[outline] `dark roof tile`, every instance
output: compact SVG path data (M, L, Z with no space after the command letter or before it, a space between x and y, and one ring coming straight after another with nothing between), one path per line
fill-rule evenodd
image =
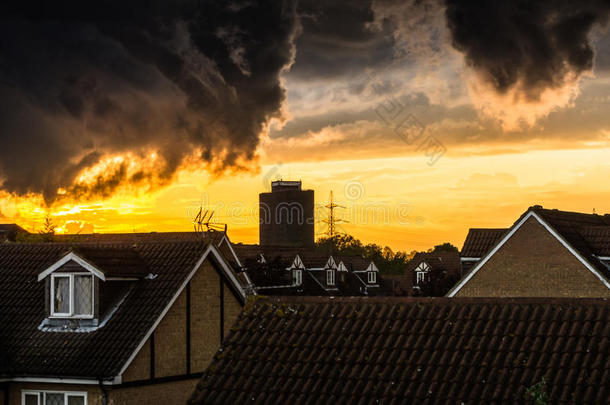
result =
M225 342L225 357L208 368L190 403L211 403L222 390L229 389L240 393L239 398L249 398L264 387L266 401L277 404L286 388L300 393L291 399L296 403L369 403L379 401L385 403L488 403L501 402L520 403L525 401L525 390L545 378L552 402L599 402L610 373L610 350L607 332L602 324L610 324L610 301L601 299L445 299L366 299L297 297L259 300L252 309L242 314L235 326L236 330ZM273 355L263 362L271 362L272 366L259 366L260 359L244 358L239 368L231 367L236 379L226 380L221 388L204 383L222 375L227 357L240 357L256 344L272 350ZM300 374L300 379L291 379L285 384L267 384L283 371L279 365ZM280 304L296 310L278 315L275 309ZM253 375L262 382L256 389L249 382ZM252 323L261 325L260 332L251 330ZM277 338L277 326L281 327L282 338Z
M480 228L470 228L462 248L461 253L461 257L478 258L483 257L502 237L509 229L503 228L488 228L484 229Z

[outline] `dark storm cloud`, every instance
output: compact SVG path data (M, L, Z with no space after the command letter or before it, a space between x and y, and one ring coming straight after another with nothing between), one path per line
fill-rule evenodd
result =
M603 0L580 1L576 0L523 0L501 1L446 0L446 16L454 47L465 55L467 63L491 84L498 93L503 93L519 83L529 99L536 100L544 89L561 87L570 78L570 74L578 76L592 68L594 52L590 40L590 33L593 28L607 23L610 7L610 2Z
M338 1L307 0L299 2L298 11L301 18L302 34L297 41L297 53L295 63L289 75L300 78L333 78L354 72L360 72L365 68L374 66L379 67L391 61L394 50L393 29L389 21L385 21L381 24L375 24L375 14L370 0L360 0L356 1L344 0Z
M20 2L6 7L0 18L0 180L2 189L15 194L42 193L48 202L53 200L60 186L74 196L110 195L117 186L129 183L161 183L169 181L179 166L196 150L212 170L222 171L253 159L261 130L270 117L277 116L285 94L278 75L293 61L293 39L299 29L294 2L269 0L253 2L197 1L167 2L134 1L88 2L37 2L29 6ZM129 153L145 162L151 151L156 151L160 159L150 166L135 169L126 161L117 163L86 185L76 181L78 173L111 155Z

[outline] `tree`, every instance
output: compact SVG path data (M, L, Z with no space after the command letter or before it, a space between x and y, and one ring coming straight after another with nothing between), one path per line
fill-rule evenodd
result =
M450 243L447 242L439 245L436 245L433 249L429 249L429 252L435 253L442 252L457 252L459 251L457 247L456 247Z
M52 242L54 238L56 227L51 218L49 214L45 218L43 226L43 230L38 233L41 235L41 241L44 242Z
M350 235L344 234L340 235L336 235L331 238L321 238L316 242L315 249L321 254L335 254L347 256L360 256L372 261L376 264L382 274L404 274L407 262L412 258L415 252L408 253L404 252L395 252L388 246L384 247L376 244L364 244L359 240Z
M18 232L15 239L17 243L46 243L54 241L55 232L57 227L53 222L50 216L48 214L45 218L43 225L43 229L38 232L39 233Z

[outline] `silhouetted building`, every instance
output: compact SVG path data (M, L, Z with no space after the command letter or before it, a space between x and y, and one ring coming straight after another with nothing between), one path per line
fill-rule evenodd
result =
M11 242L15 242L17 237L20 233L27 234L27 231L16 224L0 224L0 242L10 241Z
M302 181L272 181L272 191L259 194L259 201L260 205L259 212L260 218L259 233L260 245L265 246L310 247L314 245L314 190L302 190Z

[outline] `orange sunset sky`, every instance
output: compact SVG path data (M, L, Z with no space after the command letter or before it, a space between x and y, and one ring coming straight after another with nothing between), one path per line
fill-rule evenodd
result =
M301 16L299 27L284 33L287 61L274 68L272 89L280 89L276 104L258 102L259 65L245 53L232 53L226 64L216 61L204 74L200 65L184 65L182 72L203 82L216 75L224 80L214 81L224 118L220 124L201 118L208 117L206 107L193 107L191 90L171 80L159 66L145 67L149 85L132 85L135 79L93 69L86 70L96 81L96 89L126 113L110 113L101 118L87 109L91 99L82 102L84 113L24 103L23 109L43 116L14 122L12 136L19 139L24 122L39 121L43 131L51 126L60 140L76 147L52 149L44 142L31 141L26 152L16 149L9 153L23 157L15 164L8 153L0 157L0 221L15 222L32 232L41 230L45 216L49 214L61 233L188 231L200 206L215 211L214 220L227 224L232 242L256 243L258 239L258 193L269 190L272 179L303 180L303 188L315 190L317 234L322 235L330 191L345 208L339 210L340 217L348 221L341 229L368 243L388 245L395 250L423 250L447 241L461 248L469 227L508 227L531 205L585 212L610 213L610 36L602 24L593 24L584 39L591 51L590 62L578 67L558 49L550 49L560 56L547 63L524 54L508 85L501 87L481 56L469 51L470 43L454 44L455 25L448 25L445 7L419 9L413 2L375 2L370 6L340 13L346 24L335 28L332 10L314 10L324 16L314 21ZM207 47L184 33L184 51L208 61ZM259 104L265 108L247 129L254 134L240 139L242 127L232 127L226 122L245 122ZM185 127L204 128L200 138L175 135ZM2 89L3 100L31 100L10 90L20 86ZM30 166L54 153L65 155L35 170ZM531 73L532 66L551 72L544 81ZM252 81L244 86L230 82L235 74ZM59 76L46 75L40 81L51 88ZM181 126L166 124L180 114ZM251 101L233 109L238 99ZM134 110L136 105L146 105L144 112ZM6 152L15 145L0 143ZM418 138L410 143L404 135ZM85 65L88 55L78 59Z

